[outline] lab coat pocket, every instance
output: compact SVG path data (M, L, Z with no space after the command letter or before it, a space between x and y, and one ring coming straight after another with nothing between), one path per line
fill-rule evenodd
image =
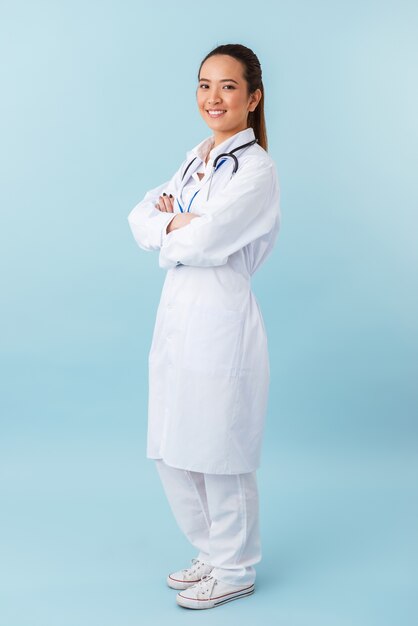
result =
M241 338L243 326L243 314L238 311L215 306L192 305L186 322L182 360L182 368L208 374L236 376L239 367Z

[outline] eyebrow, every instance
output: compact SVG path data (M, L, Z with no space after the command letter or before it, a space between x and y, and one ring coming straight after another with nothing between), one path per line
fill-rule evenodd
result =
M239 84L238 82L233 79L223 79L219 81L222 82L233 82L237 84ZM208 79L204 78L200 78L199 81L199 82L201 81L212 82Z

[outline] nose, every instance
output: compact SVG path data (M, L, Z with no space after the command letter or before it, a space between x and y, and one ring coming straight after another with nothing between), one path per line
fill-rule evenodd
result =
M219 103L221 99L217 92L218 91L213 90L210 95L210 96L208 100L208 105L212 105L216 103Z

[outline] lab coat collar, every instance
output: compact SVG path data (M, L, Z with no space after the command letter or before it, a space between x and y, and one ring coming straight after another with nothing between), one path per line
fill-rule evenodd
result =
M250 127L236 133L215 147L211 149L210 148L214 143L214 136L209 136L189 151L188 155L196 156L202 161L204 161L210 149L209 157L209 161L214 160L218 154L229 152L234 148L238 146L246 143L255 139L255 134L253 128Z

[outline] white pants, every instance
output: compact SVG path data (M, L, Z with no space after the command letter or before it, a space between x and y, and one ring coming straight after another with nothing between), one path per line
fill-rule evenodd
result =
M221 474L209 474L175 468L168 465L161 459L156 459L156 465L171 509L178 525L189 541L199 552L196 557L214 567L210 575L232 585L246 585L255 582L256 573L253 565L261 560L261 550L259 528L259 505L256 472L229 475Z

